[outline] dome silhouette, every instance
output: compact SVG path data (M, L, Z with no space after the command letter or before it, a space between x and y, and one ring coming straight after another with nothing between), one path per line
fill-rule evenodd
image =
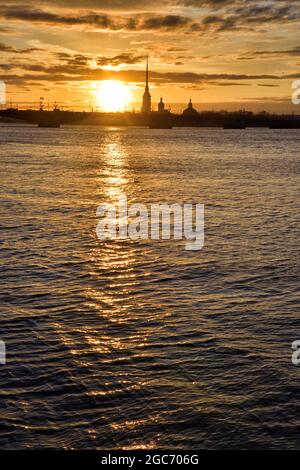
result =
M198 115L198 113L193 107L191 99L190 100L188 106L183 112L183 116L192 117L197 117Z

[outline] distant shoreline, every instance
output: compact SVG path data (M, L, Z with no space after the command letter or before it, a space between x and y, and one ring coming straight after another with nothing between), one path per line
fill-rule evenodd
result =
M129 127L149 127L153 128L192 127L215 127L229 129L244 129L250 127L257 127L281 129L300 129L300 116L296 115L277 115L264 112L256 114L251 112L243 111L231 113L227 112L205 112L199 113L194 110L192 115L186 114L177 115L169 112L160 113L156 112L146 113L101 113L95 112L89 113L58 110L49 111L21 110L11 108L0 111L0 123L28 123L42 127L57 128L64 125L85 125Z

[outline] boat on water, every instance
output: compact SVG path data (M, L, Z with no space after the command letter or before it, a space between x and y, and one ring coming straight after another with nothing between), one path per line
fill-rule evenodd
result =
M149 128L152 129L172 129L173 125L173 123L171 117L169 113L161 114L157 113L153 113L150 118L149 121Z
M274 120L274 121L270 123L269 128L272 129L300 129L300 122L295 121L279 120Z

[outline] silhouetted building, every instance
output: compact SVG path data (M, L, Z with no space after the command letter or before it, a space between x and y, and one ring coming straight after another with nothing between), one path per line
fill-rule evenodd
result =
M143 96L143 102L141 110L142 113L150 113L151 111L151 96L149 90L149 81L148 62L148 58L147 56L146 71L146 75L145 90Z
M190 100L188 106L183 112L183 116L192 117L197 117L198 115L198 113L193 107L191 99Z
M53 109L54 112L60 112L60 108L58 106L57 102L55 101Z
M158 104L158 112L162 114L163 113L165 112L165 105L162 98L160 98L160 102Z
M40 97L39 108L39 110L40 112L44 110L44 98L42 97Z

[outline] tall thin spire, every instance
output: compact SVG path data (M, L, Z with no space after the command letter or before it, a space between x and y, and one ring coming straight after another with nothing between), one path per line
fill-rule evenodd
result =
M147 55L146 62L146 67L145 86L145 90L143 96L143 102L141 110L144 113L150 113L151 111L151 96L149 90L149 66L148 61L149 63L148 56Z
M145 87L148 91L149 87L149 77L148 62L149 58L147 54L146 65L146 82L145 86L146 85Z

